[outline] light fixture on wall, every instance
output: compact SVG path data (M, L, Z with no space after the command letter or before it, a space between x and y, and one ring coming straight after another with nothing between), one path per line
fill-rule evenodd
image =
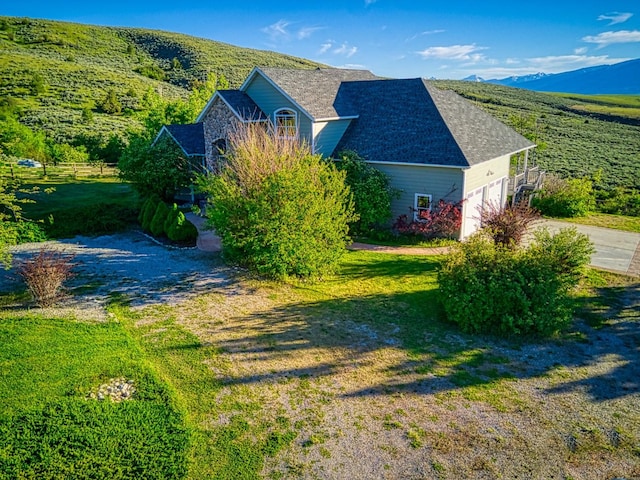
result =
M486 176L490 176L494 174L494 172L490 170L488 170Z

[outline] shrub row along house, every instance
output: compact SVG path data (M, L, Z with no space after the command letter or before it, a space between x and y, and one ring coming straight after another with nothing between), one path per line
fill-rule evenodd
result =
M276 135L306 140L313 152L329 158L344 150L351 150L390 177L392 186L402 192L392 203L394 216L405 214L415 215L442 199L448 202L463 201L463 220L460 237L465 238L479 228L479 208L488 202L503 205L506 200L511 156L518 154L526 155L535 145L527 139L453 92L437 89L424 79L385 79L363 70L333 69L300 70L255 67L238 90L219 90L214 94L198 117L195 124L166 126L158 133L158 138L167 135L180 146L186 155L197 160L208 170L215 172L220 156L226 151L229 134L238 123L271 122Z

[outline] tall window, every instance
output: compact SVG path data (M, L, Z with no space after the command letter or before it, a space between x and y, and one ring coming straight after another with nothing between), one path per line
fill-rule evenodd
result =
M297 119L296 112L286 109L280 109L275 112L275 119L276 133L278 137L287 138L295 138L297 135Z
M425 214L431 210L432 199L432 195L416 193L414 201L414 220L419 221Z

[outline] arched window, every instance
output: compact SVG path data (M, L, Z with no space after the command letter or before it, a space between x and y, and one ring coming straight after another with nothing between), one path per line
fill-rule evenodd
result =
M288 109L279 109L274 114L275 120L276 134L278 137L285 138L293 138L297 137L297 117L296 112Z

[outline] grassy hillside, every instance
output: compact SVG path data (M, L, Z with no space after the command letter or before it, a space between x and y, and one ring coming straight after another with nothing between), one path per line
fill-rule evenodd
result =
M69 142L81 134L108 136L139 125L139 119L147 107L145 93L151 89L166 99L186 98L194 87L213 79L237 88L255 65L314 69L318 64L306 60L272 52L253 50L180 34L133 28L102 27L43 20L0 17L0 105L9 103L20 112L20 121L60 142ZM487 111L546 147L537 149L536 158L545 169L567 176L590 175L602 168L604 187L621 186L640 188L640 96L568 96L542 93L491 84L456 81L434 81L436 86L455 90ZM100 107L109 91L113 91L123 109L118 113L105 113Z
M237 87L255 65L262 65L301 68L311 68L319 65L306 60L272 52L253 50L180 34L140 29L103 27L27 18L0 17L0 98L11 100L21 112L21 123L46 132L60 141L68 141L81 133L122 132L128 127L137 123L135 112L143 109L142 97L151 88L167 99L185 98L194 86L211 78L225 78L232 87ZM110 90L114 90L123 108L123 112L117 115L102 113L98 107ZM82 111L87 109L93 112L89 121Z
M490 84L459 81L434 81L435 86L451 89L472 101L478 106L523 133L533 137L535 142L543 147L537 149L534 155L539 164L548 171L556 172L564 176L578 177L591 175L601 169L603 186L620 186L640 188L640 122L637 117L640 106L639 96L607 96L605 105L602 97L580 96L572 95L568 97ZM588 111L599 105L595 111Z

